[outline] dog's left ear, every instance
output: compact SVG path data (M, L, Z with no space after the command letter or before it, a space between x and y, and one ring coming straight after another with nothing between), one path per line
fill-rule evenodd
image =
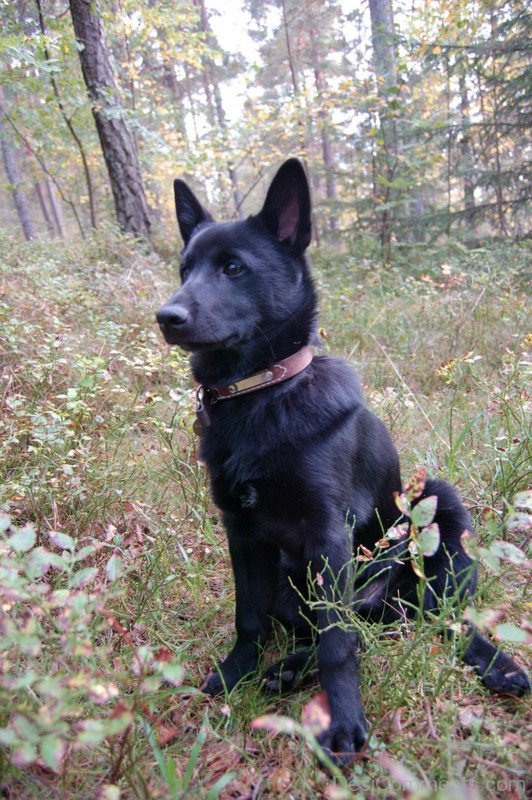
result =
M310 192L307 177L302 164L298 159L293 158L288 160L281 166L273 179L267 194L264 205L258 217L278 240L289 245L296 255L302 255L310 243L311 239L311 207Z

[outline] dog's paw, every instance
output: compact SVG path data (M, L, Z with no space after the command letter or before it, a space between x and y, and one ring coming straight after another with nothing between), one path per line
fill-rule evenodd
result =
M217 672L210 672L203 680L199 687L200 691L208 695L213 696L223 693L225 688L219 673Z
M368 724L363 714L352 721L332 722L328 729L318 736L318 741L328 757L335 765L340 767L345 766L353 760L358 752L362 749L366 741L367 736Z
M270 666L263 674L263 690L267 692L279 694L293 691L294 689L312 681L317 675L317 669L313 667L313 657L311 653L303 650L290 655Z
M491 667L481 676L482 683L493 692L501 694L505 694L518 697L525 695L531 691L531 685L530 680L525 670L520 667L508 654L499 652Z

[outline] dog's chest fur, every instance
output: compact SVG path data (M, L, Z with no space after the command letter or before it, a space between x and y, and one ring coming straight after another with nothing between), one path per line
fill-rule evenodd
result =
M208 466L215 504L225 512L248 515L256 532L266 531L281 543L285 536L294 538L294 529L303 535L309 519L316 516L308 511L323 503L324 496L339 493L346 508L353 490L349 454L354 452L355 441L346 441L338 465L315 476L308 459L316 460L320 446L333 435L342 436L346 421L364 406L355 375L347 366L335 359L324 356L316 358L307 370L283 384L242 397L219 402L211 408L211 423L201 444L201 454Z

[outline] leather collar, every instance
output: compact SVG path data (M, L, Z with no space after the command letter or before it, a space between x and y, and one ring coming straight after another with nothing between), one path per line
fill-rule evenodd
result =
M211 402L227 399L259 390L286 380L302 371L311 363L313 356L311 348L305 345L301 350L261 371L252 374L227 386L219 386L207 387Z
M294 354L272 365L266 369L252 374L227 386L209 386L201 385L197 391L198 405L196 412L196 422L194 426L195 433L202 435L210 423L210 417L208 410L211 405L223 400L229 399L260 390L282 382L296 375L305 369L312 362L313 356L310 346L305 346Z

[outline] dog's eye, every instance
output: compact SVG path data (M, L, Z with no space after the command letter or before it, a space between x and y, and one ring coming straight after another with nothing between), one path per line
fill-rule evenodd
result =
M228 261L223 267L223 273L231 277L234 277L238 275L243 271L243 266L233 261Z
M180 272L181 280L184 281L188 277L190 270L188 267L182 266L184 267L180 267Z

